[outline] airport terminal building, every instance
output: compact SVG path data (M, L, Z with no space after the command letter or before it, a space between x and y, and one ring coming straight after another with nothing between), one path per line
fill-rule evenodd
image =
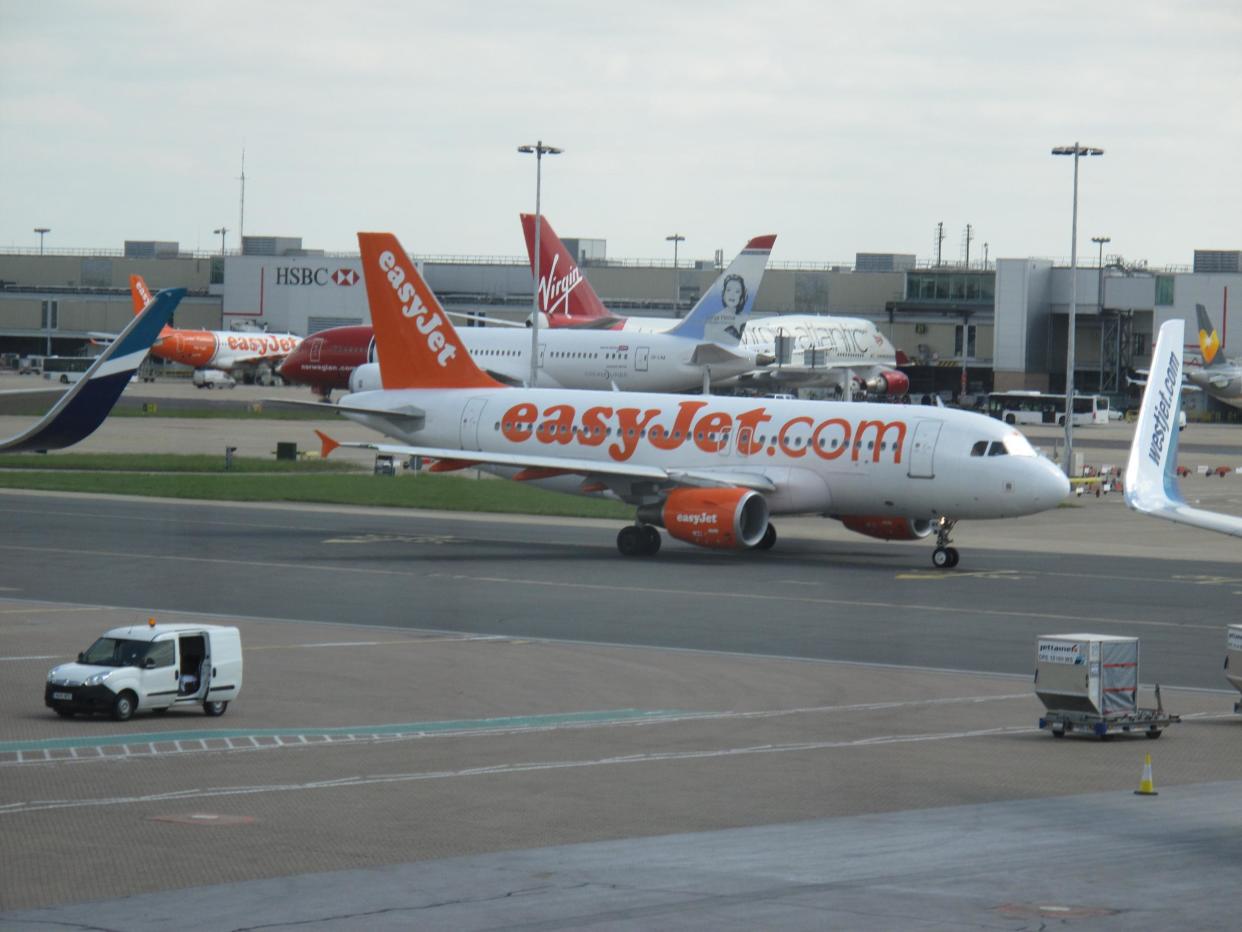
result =
M1071 270L1066 260L1018 258L969 263L929 263L909 254L858 253L853 264L771 261L755 303L756 318L796 313L858 316L872 320L905 356L913 393L941 392L946 397L1010 389L1064 390ZM13 250L0 254L0 359L12 365L19 357L89 354L93 335L118 332L132 314L128 276L140 273L153 288L183 286L190 292L176 313L175 326L212 329L263 329L308 334L334 326L369 322L358 256L304 248L298 237L247 236L239 253L186 253L170 242L126 241L123 249ZM1185 318L1188 334L1197 334L1195 304L1203 304L1228 341L1228 293L1242 294L1242 250L1196 250L1193 265L1158 269L1112 256L1085 260L1078 269L1075 384L1079 391L1109 394L1114 406L1128 407L1137 397L1126 376L1149 365L1154 332L1168 318ZM603 239L564 239L588 279L608 307L622 314L671 317L685 312L724 268L722 250L713 259L681 261L608 258ZM479 323L488 319L525 320L532 304L532 278L525 256L415 256L430 286L450 310L470 313ZM1229 409L1205 398L1186 396L1187 408L1225 416Z

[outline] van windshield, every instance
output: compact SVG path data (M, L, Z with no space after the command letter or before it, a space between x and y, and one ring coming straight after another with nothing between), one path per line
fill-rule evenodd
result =
M152 646L152 642L135 640L101 637L84 653L81 662L86 664L117 667L124 666L142 666Z

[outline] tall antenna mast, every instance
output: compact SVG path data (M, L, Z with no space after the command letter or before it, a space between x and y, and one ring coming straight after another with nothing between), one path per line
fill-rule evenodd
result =
M240 181L240 209L238 233L238 242L244 249L244 244L243 240L244 234L245 183L245 173L244 168L245 150L243 145L241 157L241 173L238 180Z

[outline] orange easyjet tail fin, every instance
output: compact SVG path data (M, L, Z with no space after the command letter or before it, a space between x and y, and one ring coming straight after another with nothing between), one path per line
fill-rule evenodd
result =
M131 298L135 316L141 313L144 308L153 300L153 296L142 276L137 274L131 274L130 279ZM161 331L161 335L168 332L173 328L166 325Z
M412 388L499 388L505 387L478 368L461 342L447 315L393 234L359 232L358 237L382 383L385 389Z
M321 442L321 450L320 455L322 459L326 459L332 452L340 446L340 443L321 431L315 429L315 433L319 438Z

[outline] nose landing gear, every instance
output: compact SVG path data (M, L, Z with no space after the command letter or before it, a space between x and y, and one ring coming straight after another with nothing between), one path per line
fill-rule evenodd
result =
M937 523L937 532L936 547L933 552L932 557L933 564L936 568L947 569L957 567L960 556L958 550L951 546L951 532L957 521L946 517L941 517Z

